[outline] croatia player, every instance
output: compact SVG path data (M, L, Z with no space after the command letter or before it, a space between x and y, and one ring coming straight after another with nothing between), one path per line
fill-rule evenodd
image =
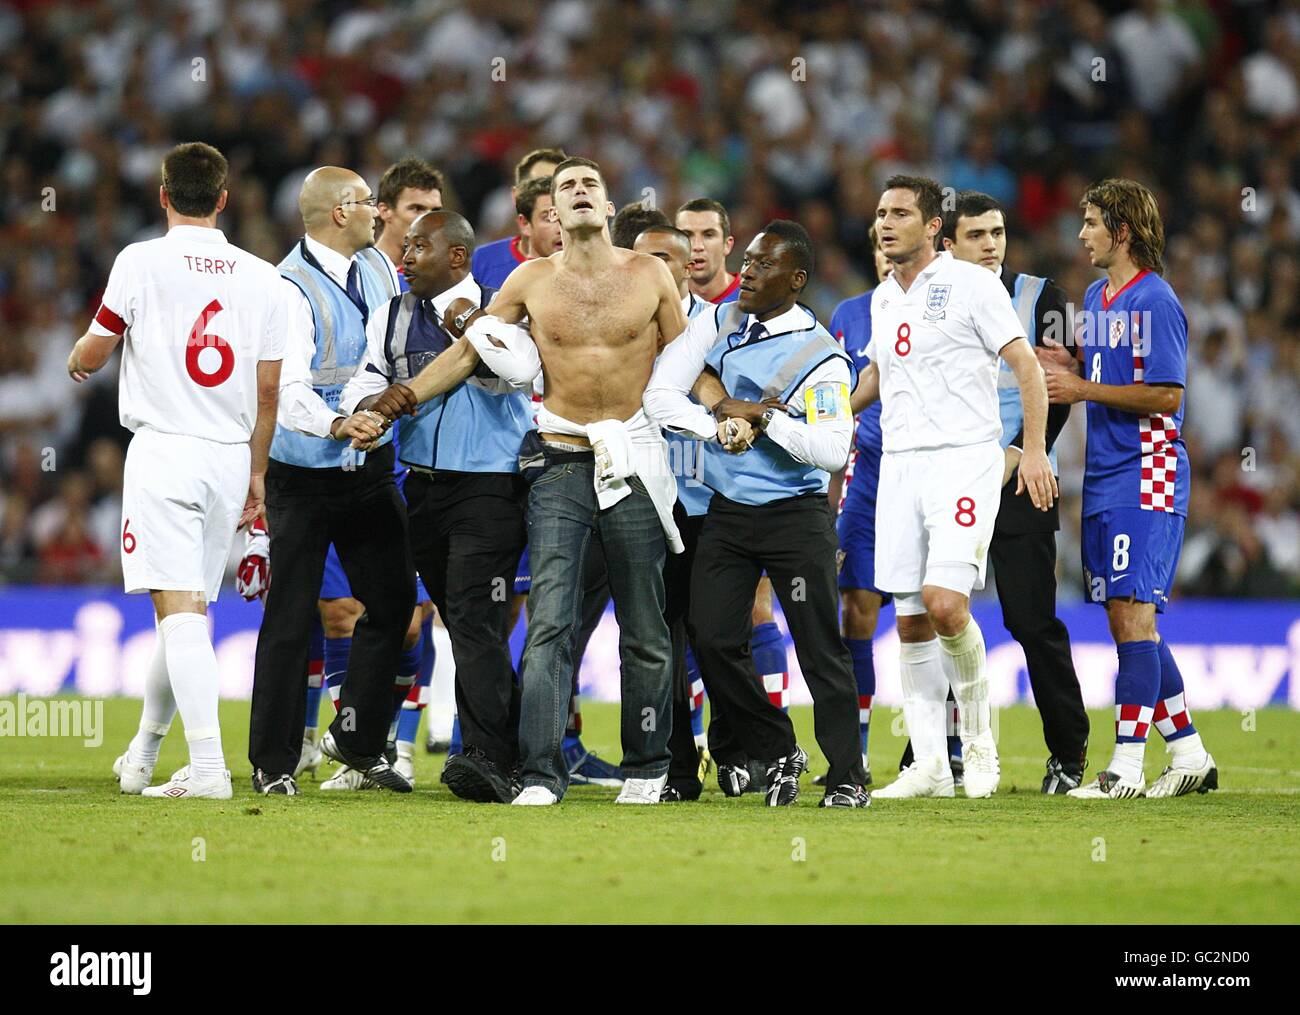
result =
M841 619L843 638L852 659L859 702L859 723L862 761L868 786L872 781L868 756L869 723L876 682L872 645L880 608L893 598L875 587L874 574L876 498L882 452L881 409L878 403L866 407L858 416L853 450L843 476L843 496L840 500L837 527L842 560L838 578L842 606ZM874 289L839 303L831 317L830 331L854 360L855 367L865 366L866 348L871 338L871 302ZM875 224L871 225L870 235L877 277L882 283L893 267L881 250Z
M486 244L476 249L471 262L471 274L487 287L499 289L514 268L531 258L550 255L558 238L558 220L553 218L547 220L552 228L542 240L551 244L544 254L533 248L533 236L538 228L531 214L525 215L517 208L519 189L527 180L544 178L549 180L557 166L568 157L563 149L535 149L525 155L515 167L515 182L511 192L511 199L516 205L518 235ZM550 207L549 199L543 206L542 211Z
M1183 681L1171 651L1157 633L1156 617L1167 605L1181 549L1190 489L1190 465L1181 435L1187 368L1187 322L1179 299L1161 275L1164 234L1156 200L1146 187L1130 179L1108 179L1094 185L1083 196L1084 223L1079 235L1094 265L1108 273L1089 287L1084 302L1082 349L1087 380L1049 361L1048 390L1053 402L1087 401L1087 446L1083 496L1082 557L1089 598L1106 606L1110 630L1117 646L1116 747L1111 761L1094 782L1068 793L1077 798L1167 797L1217 789L1218 774L1186 707ZM1174 760L1148 790L1142 768L1147 735L1153 721L1168 743Z
M275 267L228 243L214 223L226 204L227 161L215 148L199 142L176 146L164 159L159 199L169 226L164 237L127 246L115 260L99 312L69 357L68 372L78 383L105 365L119 341L124 341L119 392L121 423L133 432L124 472L122 562L127 593L150 592L157 617L158 635L145 683L143 713L138 732L114 766L123 793L157 797L230 799L230 772L225 768L218 714L219 673L206 618L207 603L216 600L235 532L262 514L269 447L274 430L286 328L284 289ZM161 743L178 709L184 725L191 761L161 786L149 787Z
M942 224L939 184L921 177L890 177L878 204L876 225L882 250L895 268L874 294L866 381L854 392L854 411L881 397L883 449L877 507L875 586L895 596L905 713L916 760L877 797L953 796L953 781L945 738L946 695L951 685L959 707L967 797L987 797L997 790L1000 772L990 720L983 634L969 612L969 592L983 585L987 553L1000 500L1004 460L997 388L999 355L1016 371L1024 409L1025 443L1017 490L1027 489L1036 508L1049 509L1057 488L1045 450L1047 399L1042 372L1005 288L991 272L933 249Z

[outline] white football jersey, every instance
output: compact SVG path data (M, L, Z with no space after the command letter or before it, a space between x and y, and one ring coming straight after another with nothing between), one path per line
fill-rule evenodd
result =
M885 452L965 446L998 439L1001 435L997 381L999 350L1026 332L1000 279L984 267L955 259L945 250L920 273L905 294L892 274L876 289L871 306L871 335L866 356L879 368L883 448Z
M90 329L93 333L124 335L118 407L122 425L134 432L142 427L230 444L249 442L257 414L257 362L283 359L286 336L286 288L275 266L227 242L221 230L196 226L176 226L163 237L130 245L116 257L100 308Z

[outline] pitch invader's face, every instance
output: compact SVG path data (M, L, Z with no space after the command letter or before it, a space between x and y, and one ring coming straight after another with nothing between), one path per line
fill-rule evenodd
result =
M547 257L563 247L563 236L555 208L549 195L543 194L538 197L534 206L531 219L525 220L522 216L518 217L521 232L529 241L529 250L532 257Z
M378 207L379 216L385 228L392 228L404 235L410 228L413 222L423 214L429 211L442 209L443 205L441 192L437 189L422 190L411 188L404 188L399 194L394 207L381 203Z
M882 252L892 263L901 264L913 260L927 248L933 249L934 241L940 226L938 217L927 222L917 204L916 196L911 189L897 188L883 192L877 207L876 226Z
M684 238L675 234L660 232L644 232L635 239L633 250L660 258L668 267L680 294L684 296L686 283L689 276L688 264L690 259L690 248Z
M605 187L598 171L588 166L571 166L553 179L552 195L560 226L566 232L587 232L602 229L614 212L613 204L607 200Z
M704 285L712 281L724 269L726 258L734 246L734 237L727 236L722 227L720 217L715 211L682 211L676 217L675 225L689 235L691 243L691 257L688 265L691 281L698 285Z
M960 216L954 229L956 240L943 239L944 245L957 259L981 265L995 272L1004 262L1006 247L1006 232L1002 211L992 210L978 216Z

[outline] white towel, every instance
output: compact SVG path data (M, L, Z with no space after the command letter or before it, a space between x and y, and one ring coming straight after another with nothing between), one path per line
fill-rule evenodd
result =
M626 421L610 419L587 424L575 423L553 413L543 404L536 415L539 432L561 435L586 437L592 444L596 460L594 487L600 509L605 511L633 492L626 479L634 475L641 479L660 519L670 552L675 554L684 552L685 547L673 517L673 507L677 498L677 485L669 467L666 444L660 428L642 410Z

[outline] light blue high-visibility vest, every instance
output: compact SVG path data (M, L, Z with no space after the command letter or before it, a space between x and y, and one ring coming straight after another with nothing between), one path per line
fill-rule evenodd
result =
M356 254L361 291L368 310L365 315L308 250L304 237L278 265L281 275L299 288L312 307L316 348L311 362L312 388L332 410L338 407L341 392L365 356L367 315L394 297L398 291L381 251L369 246ZM310 468L358 468L364 461L364 453L352 451L349 442L306 434L277 425L269 456L283 463ZM391 430L385 434L381 444L391 440Z
M1004 359L999 359L998 388L1000 414L1002 426L1001 446L1005 449L1020 431L1023 424L1023 410L1018 382L1014 372ZM1037 324L1036 305L1048 281L1044 278L1020 273L1014 281L1013 304L1032 348L1037 342L1036 330ZM1058 471L1056 453L1054 447L1049 453L1049 460L1054 472Z
M500 383L482 363L478 372L447 392L421 405L416 415L401 417L399 439L401 461L419 468L478 473L517 473L521 441L533 424L531 394L521 390L490 390L476 381L480 376ZM406 383L450 345L453 340L442 327L431 306L409 291L391 301L385 347L391 379ZM486 307L496 290L480 286L480 307Z
M703 472L705 465L703 442L665 429L669 465L677 483L679 501L688 516L699 516L706 513L713 492L704 481ZM688 322L706 310L713 311L715 305L693 296L687 315Z
M734 302L717 307L720 336L705 358L733 398L757 402L774 397L787 404L812 372L828 360L839 359L848 367L850 391L856 385L856 371L851 359L807 307L799 304L807 316L807 325L797 330L767 335L756 341L744 342L749 319ZM732 455L713 442L705 444L705 480L715 491L738 503L760 505L778 500L827 490L829 475L825 470L797 460L763 433L748 452ZM799 404L794 415L802 418L805 408Z

